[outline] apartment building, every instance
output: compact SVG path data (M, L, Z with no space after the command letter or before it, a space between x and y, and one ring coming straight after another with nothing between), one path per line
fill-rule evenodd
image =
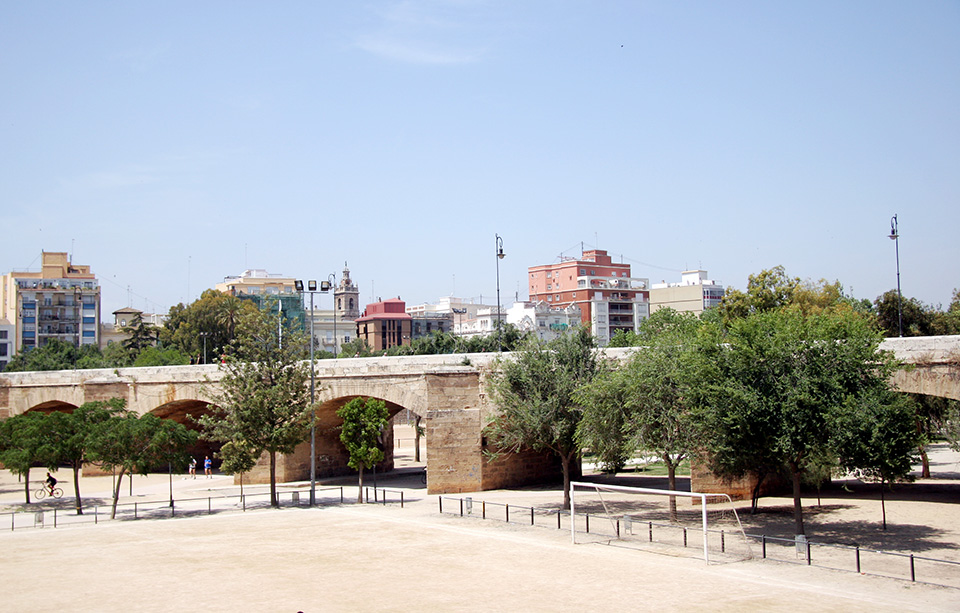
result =
M551 307L545 302L517 301L506 312L506 322L515 325L521 333L534 332L540 340L549 341L561 336L571 328L582 323L582 314L580 308L574 304L565 306Z
M576 305L581 311L581 323L588 326L600 345L605 346L617 331L635 331L642 320L649 316L649 279L632 277L630 264L615 263L605 250L593 249L582 252L581 259L567 258L558 263L529 267L529 301L543 301L552 308Z
M356 320L356 332L357 338L364 339L369 347L375 351L381 351L394 346L410 344L412 331L412 318L410 314L406 313L404 301L399 298L384 300L368 304L362 315Z
M88 265L73 265L67 252L43 252L40 272L14 271L0 277L0 320L5 320L13 325L13 352L42 346L54 338L77 346L86 345L99 346L100 288L98 281Z
M668 283L664 281L651 286L649 294L651 314L662 308L668 307L680 312L691 312L699 314L709 308L719 305L724 295L724 287L716 281L709 280L707 271L701 270L682 271L680 283Z

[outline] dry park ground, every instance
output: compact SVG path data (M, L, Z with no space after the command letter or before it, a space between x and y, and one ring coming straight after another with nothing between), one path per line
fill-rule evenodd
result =
M415 472L381 483L406 492L406 506L340 505L222 513L165 520L120 521L0 532L0 570L5 582L0 594L0 611L278 611L493 611L690 610L707 607L712 611L960 611L960 590L760 560L706 566L702 560L595 544L572 545L568 532L439 514L436 496L427 496ZM888 503L889 534L872 537L886 547L897 541L919 543L958 559L958 499L943 479L943 494L924 493L919 502L897 498L899 489ZM851 493L831 490L808 516L811 536L832 533L843 539L878 533L879 503L868 488ZM547 488L475 493L474 497L514 504L556 505L560 492ZM236 489L228 477L174 479L174 496L233 494ZM133 498L164 500L170 483L165 475L134 478ZM0 473L0 513L20 507L23 496L15 477L4 471ZM773 532L792 519L778 510L786 501L766 499L765 527ZM84 478L84 496L106 499L111 477ZM960 470L949 456L941 455L938 476ZM399 465L410 470L401 448ZM347 501L357 496L347 488ZM70 481L63 470L57 478Z

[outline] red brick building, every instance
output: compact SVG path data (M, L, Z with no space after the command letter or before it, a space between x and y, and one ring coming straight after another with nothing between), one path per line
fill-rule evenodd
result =
M381 351L394 346L410 344L411 338L412 319L411 315L405 312L405 302L398 298L368 304L363 313L356 321L357 333L357 338L364 339L369 347L375 351Z
M617 331L635 331L642 320L649 316L649 284L647 279L632 278L630 264L614 263L605 250L594 249L583 252L580 259L571 258L555 264L541 265L528 268L530 301L544 301L552 307L563 307L574 304L581 309L583 325L588 325L600 345L606 345Z

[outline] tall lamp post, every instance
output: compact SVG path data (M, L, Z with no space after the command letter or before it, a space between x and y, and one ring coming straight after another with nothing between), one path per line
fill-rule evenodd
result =
M462 327L462 315L467 312L467 308L452 308L452 312L459 317L459 324L457 327L456 334L458 343L462 348L462 336L463 332Z
M207 358L206 341L208 335L209 337L209 332L200 332L199 334L203 339L203 364L207 364Z
M311 377L310 388L311 418L310 449L310 506L315 506L316 476L316 410L314 406L315 400L315 375L314 352L314 295L317 289L317 282L309 279L307 289L310 296L310 373ZM295 280L295 289L301 294L301 300L304 290L304 285L302 280Z
M497 281L497 323L498 345L499 351L502 351L502 335L500 299L500 288L499 265L499 261L505 257L502 238L497 233L496 238L496 259Z
M889 238L895 242L896 248L897 285L898 301L898 326L899 336L903 337L902 328L902 299L900 281L899 256L899 244L898 240L899 236L898 231L898 221L896 213L891 219L891 231Z

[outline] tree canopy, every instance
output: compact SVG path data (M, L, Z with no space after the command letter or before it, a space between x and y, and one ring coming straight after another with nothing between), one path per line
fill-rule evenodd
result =
M578 328L545 344L532 336L525 339L511 357L499 361L491 380L492 395L496 405L496 414L485 430L494 449L515 452L527 449L535 451L551 451L559 457L562 466L564 483L564 508L569 509L569 484L573 462L579 458L580 446L577 431L584 409L574 394L578 388L590 382L597 372L597 360L594 350L594 340L587 330Z
M279 506L276 491L276 453L291 453L304 440L309 429L314 408L310 402L309 382L310 376L309 364L301 361L305 344L304 334L268 310L245 312L238 322L238 341L221 366L223 373L218 389L211 387L208 392L213 401L210 412L200 418L205 437L213 441L241 443L255 455L268 452L270 461L271 505Z

